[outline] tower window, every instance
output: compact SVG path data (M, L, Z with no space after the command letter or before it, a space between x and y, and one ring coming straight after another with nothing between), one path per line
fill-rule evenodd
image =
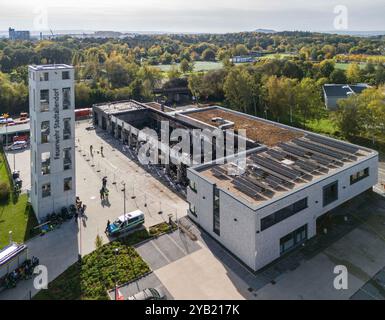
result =
M66 80L70 79L70 72L68 71L63 71L62 74L62 80Z
M64 183L63 188L64 186L64 191L67 191L72 190L72 177L69 177L64 179Z
M50 174L50 152L45 152L41 154L41 167L42 175L45 175Z
M71 118L64 118L63 121L64 125L63 126L63 139L66 140L71 138Z
M63 106L63 110L66 110L70 108L71 106L71 93L70 88L63 88L62 90L63 100L62 102Z
M49 90L41 90L40 93L40 111L43 112L49 111Z
M72 168L71 150L71 148L65 148L63 151L63 168L64 170L68 170Z
M49 183L47 183L42 185L42 196L43 198L51 196L51 184Z
M48 121L43 121L41 124L41 143L47 143L49 142L50 130L50 122Z

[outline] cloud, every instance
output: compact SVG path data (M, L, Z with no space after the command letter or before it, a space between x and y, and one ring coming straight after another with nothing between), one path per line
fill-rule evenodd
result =
M116 30L192 32L221 32L244 31L260 28L272 28L278 30L332 30L334 17L333 10L334 6L340 4L347 6L349 13L349 30L385 30L385 7L382 0L369 0L365 2L358 0L314 0L310 1L298 0L199 0L192 1L174 0L144 0L138 1L116 0L112 1L102 0L38 0L33 2L24 0L0 0L0 29L6 30L10 25L20 29L32 29L35 16L34 11L37 5L47 6L49 27L54 30Z

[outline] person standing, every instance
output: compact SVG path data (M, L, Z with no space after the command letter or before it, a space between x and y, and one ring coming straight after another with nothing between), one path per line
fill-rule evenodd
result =
M108 219L106 228L105 232L108 233L110 229L110 219L109 221Z
M100 149L101 156L104 157L103 150L103 146L101 146Z
M106 188L107 182L107 177L103 177L102 182L103 188Z
M94 146L90 145L90 154L93 158L93 147Z

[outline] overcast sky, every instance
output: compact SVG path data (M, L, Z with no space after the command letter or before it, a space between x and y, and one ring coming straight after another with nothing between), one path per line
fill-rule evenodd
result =
M26 29L34 31L47 30L105 30L128 31L158 31L181 32L227 32L250 31L259 28L266 28L278 30L305 30L330 31L335 30L333 23L337 14L333 12L336 5L345 5L348 11L348 30L353 31L385 30L385 9L384 0L233 0L108 0L0 0L0 30L7 30L10 25L18 29Z

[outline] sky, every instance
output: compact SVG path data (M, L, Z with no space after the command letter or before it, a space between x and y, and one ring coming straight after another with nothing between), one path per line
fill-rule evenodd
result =
M90 31L101 30L129 31L194 32L205 32L216 33L250 31L260 28L274 29L278 31L287 30L320 31L346 30L351 31L372 31L385 30L385 9L384 0L228 0L108 0L0 0L0 30L7 30L11 26L19 30L44 31L51 30L86 30Z

